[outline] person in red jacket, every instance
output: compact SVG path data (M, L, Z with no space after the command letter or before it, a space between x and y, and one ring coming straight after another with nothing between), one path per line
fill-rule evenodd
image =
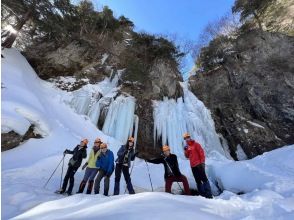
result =
M188 145L184 147L185 156L190 160L190 163L193 175L197 184L197 187L200 194L201 195L207 198L213 198L212 195L211 188L207 177L205 171L205 154L203 149L200 144L195 141L191 139L191 137L189 133L185 133L183 136L187 144Z

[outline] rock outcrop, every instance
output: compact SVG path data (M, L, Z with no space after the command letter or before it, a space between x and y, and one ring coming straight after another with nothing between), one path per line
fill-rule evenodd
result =
M17 133L13 131L9 131L8 133L1 133L1 151L4 151L9 150L16 147L22 143L23 142L31 138L41 138L43 137L35 132L34 131L34 125L31 125L28 130L24 135L20 135Z
M216 130L224 136L228 141L232 156L237 160L236 151L237 145L240 144L246 154L250 158L262 153L284 145L294 143L294 38L282 34L256 31L241 35L235 40L231 40L230 44L220 62L213 68L190 78L191 89L205 104L211 111L216 125Z
M135 113L139 118L139 124L137 146L142 152L149 153L154 152L154 146L159 147L159 143L154 143L153 136L153 107L152 100L162 100L163 97L176 98L182 96L183 91L179 83L182 79L175 56L178 55L172 44L164 38L159 38L145 34L140 34L133 32L128 29L116 30L123 35L123 40L117 41L109 34L104 40L94 45L85 40L73 41L65 45L56 47L48 43L38 44L25 51L25 56L41 78L55 82L58 87L65 90L72 91L78 89L87 83L95 84L101 81L106 77L113 77L115 74L120 73L120 78L119 83L120 89L119 93L126 93L136 98L136 106ZM100 130L103 126L104 122L109 106L101 106L101 112L97 126ZM61 81L59 82L59 78L64 76L72 76L77 80L72 85L68 86Z

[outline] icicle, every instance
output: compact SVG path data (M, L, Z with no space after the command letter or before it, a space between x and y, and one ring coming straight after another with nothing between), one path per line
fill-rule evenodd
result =
M135 100L133 97L127 97L120 95L122 96L117 97L111 104L108 111L103 127L102 131L106 134L107 134L123 142L124 143L126 143L128 138L131 134L134 123Z
M139 117L136 115L134 115L134 124L135 128L134 135L135 142L134 143L134 148L136 148L137 138L138 129L139 121Z

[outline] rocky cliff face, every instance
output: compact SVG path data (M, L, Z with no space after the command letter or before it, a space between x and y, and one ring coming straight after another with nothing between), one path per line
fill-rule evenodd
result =
M241 145L248 157L252 157L280 146L294 143L294 56L294 38L286 36L282 34L254 31L243 35L231 41L221 62L211 70L200 73L190 78L191 89L205 104L211 111L215 122L217 131L221 133L228 141L232 156L237 160L236 151L237 145Z
M136 98L136 106L135 113L139 118L139 125L137 142L137 146L141 152L150 153L154 153L154 146L160 147L160 143L154 143L153 136L153 111L152 100L160 100L164 97L175 98L182 96L183 91L179 83L182 79L176 60L164 49L169 47L165 47L168 42L161 38L154 38L148 35L140 35L128 30L119 30L123 36L123 40L117 41L110 36L106 37L97 45L93 46L93 44L83 40L70 42L67 45L55 46L46 43L35 45L25 52L26 57L41 78L58 80L59 76L73 76L78 80L71 88L61 83L60 88L71 91L78 89L86 83L96 83L101 81L106 77L112 77L119 72L121 73L119 83L120 89L119 93L126 93ZM101 129L103 125L109 106L103 106L97 126Z

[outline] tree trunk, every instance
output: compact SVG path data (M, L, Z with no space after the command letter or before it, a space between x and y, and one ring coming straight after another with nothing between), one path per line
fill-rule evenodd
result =
M18 33L22 28L27 21L31 18L32 12L31 10L27 11L26 13L14 28L16 32L17 33L10 33L10 34L5 40L2 44L1 46L7 48L11 48L13 44L16 39Z
M260 20L259 17L255 11L253 13L255 19L256 19L258 26L261 31L263 31L262 25Z

